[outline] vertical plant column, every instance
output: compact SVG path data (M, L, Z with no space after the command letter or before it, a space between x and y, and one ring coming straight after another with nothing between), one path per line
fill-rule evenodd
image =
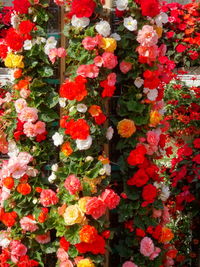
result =
M60 88L60 104L62 108L62 117L60 121L60 130L54 134L53 139L56 146L61 146L60 159L61 161L57 170L51 174L55 177L53 182L58 185L59 208L52 212L55 218L55 227L59 238L60 246L57 252L59 266L74 265L81 267L86 266L91 267L103 265L105 261L106 241L110 235L108 228L108 223L105 215L107 210L113 209L119 204L120 198L109 186L111 170L110 162L104 153L104 144L112 138L113 131L111 127L105 129L104 125L109 116L106 113L106 99L113 96L115 89L116 75L113 71L118 62L114 52L116 48L116 40L111 37L111 28L106 18L100 1L88 0L81 1L73 0L65 7L67 11L66 16L66 23L64 31L68 41L66 64L66 79ZM62 5L64 1L54 1Z
M53 232L51 231L54 226L49 215L51 206L58 202L58 198L55 191L56 187L50 187L47 177L46 165L53 161L56 155L56 149L54 148L52 140L53 131L52 122L60 117L54 108L58 102L59 98L54 88L47 83L46 79L53 76L53 69L51 61L54 62L55 57L54 52L57 42L54 37L47 38L47 24L49 19L49 15L47 11L48 1L44 0L39 1L17 0L13 0L13 12L11 16L11 27L6 31L5 38L1 39L0 55L3 60L6 67L9 68L12 75L12 84L9 88L5 87L5 92L3 96L1 94L1 123L4 129L4 133L7 139L5 144L9 159L1 162L0 172L1 186L1 208L0 219L4 229L1 233L1 243L2 249L0 257L1 266L46 266L48 255L56 251ZM58 56L64 56L60 52ZM10 92L6 94L6 89Z
M165 203L169 196L169 189L164 182L161 172L154 160L159 157L164 153L165 140L166 138L164 132L167 126L163 119L164 107L163 99L164 83L169 81L171 76L171 62L165 55L166 45L159 45L159 39L162 34L162 25L168 21L168 16L164 13L160 13L160 7L158 1L154 0L148 1L139 0L130 2L126 1L117 1L116 14L118 21L117 33L120 40L118 44L118 48L117 52L120 71L118 75L119 86L121 90L117 107L116 126L118 133L119 141L116 147L116 155L118 152L118 163L120 170L114 177L118 184L118 189L123 197L117 210L119 223L116 227L116 236L113 243L114 250L120 257L120 264L114 261L117 266L134 266L147 267L172 266L174 258L177 252L169 243L173 237L173 233L166 225L169 221L169 213Z

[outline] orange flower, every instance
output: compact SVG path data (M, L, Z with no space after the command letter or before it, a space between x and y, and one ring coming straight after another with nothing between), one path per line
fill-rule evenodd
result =
M17 69L14 73L14 77L15 79L19 79L22 75L22 69Z
M29 86L29 80L27 79L23 79L25 80L21 80L17 83L19 84L15 84L14 87L15 90L19 90L23 89L28 90Z
M68 205L64 204L60 207L58 207L58 214L61 216L64 214L67 207L67 206Z
M131 136L135 133L136 129L134 122L134 121L128 119L124 119L118 123L117 127L119 135L120 135L125 138L129 138Z
M159 242L163 243L167 243L171 241L174 237L174 235L171 230L172 229L166 228L168 227L163 227L162 230L161 235L159 241Z
M27 195L30 194L31 190L32 190L30 185L27 183L21 183L23 184L19 184L17 187L18 194L19 193L23 195Z
M3 185L8 189L12 189L14 186L14 179L11 177L7 177L3 179Z
M189 28L191 29L186 29L185 32L186 35L189 35L194 32L195 29L193 28Z
M109 158L102 155L101 154L98 158L99 162L100 160L102 164L109 164L110 162Z
M97 105L94 105L90 106L90 107L88 111L92 117L98 116L101 112L102 113L101 107Z
M96 239L98 233L95 227L88 225L84 225L79 232L80 239L82 242L89 243L93 243Z
M158 111L154 110L156 111L151 111L150 116L150 124L148 124L152 127L155 127L159 124L162 119L162 116Z
M73 150L71 146L70 142L65 142L61 147L61 152L63 152L65 156L70 156L73 152Z

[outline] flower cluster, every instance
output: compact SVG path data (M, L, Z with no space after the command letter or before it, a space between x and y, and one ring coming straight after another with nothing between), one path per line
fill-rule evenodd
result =
M185 66L189 67L195 65L199 58L199 48L200 40L198 32L199 19L198 2L188 3L189 4L182 5L178 3L165 3L162 8L163 12L167 12L169 19L167 25L165 26L164 41L167 45L168 49L168 53L175 61L180 66Z

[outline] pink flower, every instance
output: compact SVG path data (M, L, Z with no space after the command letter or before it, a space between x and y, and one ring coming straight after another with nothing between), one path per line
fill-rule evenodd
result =
M18 155L18 160L23 164L27 164L33 160L32 154L31 156L28 152L20 152Z
M91 215L94 219L98 219L99 218L104 214L105 214L106 210L106 207L103 201L100 199L96 197L93 197L87 202L86 207L86 214Z
M119 66L122 73L126 74L128 72L132 69L132 64L129 62L123 61L119 64L121 65Z
M50 232L45 233L47 234L38 235L37 234L35 238L38 243L43 244L49 243L51 240L50 236Z
M158 210L154 208L153 211L153 215L151 215L155 218L158 218L162 216L162 210Z
M69 257L67 252L62 248L59 248L57 251L57 255L58 259L62 262L68 260Z
M113 53L109 52L105 52L102 54L103 62L103 67L110 69L112 69L116 67L118 63L117 58Z
M117 204L118 205L120 201L120 197L111 189L107 189L102 193L101 198L102 202L103 201L107 208L108 207L110 209L112 209L116 208Z
M22 163L16 159L15 160L9 161L8 167L7 165L9 171L12 175L13 178L18 179L20 178L26 173L27 165Z
M98 77L99 73L99 69L96 65L92 64L88 65L80 65L77 70L77 75L81 75L81 76L90 78L94 78Z
M35 135L41 134L45 132L46 131L45 124L44 122L40 121L38 121L34 126Z
M52 63L53 65L55 63L57 55L57 48L52 48L49 53L48 55L50 60Z
M121 266L124 267L138 267L138 265L137 265L131 261L128 261L124 262L125 263Z
M54 3L60 6L64 5L65 3L65 1L63 0L54 0Z
M23 109L22 109L18 116L20 121L25 122L32 122L32 123L36 121L38 118L38 114L37 116L38 110L36 108L26 107Z
M73 175L69 175L66 179L64 185L67 190L68 190L71 195L73 195L80 191L82 188L80 180L74 175L72 174Z
M17 113L20 113L23 109L27 107L27 102L22 98L20 98L16 100L14 104L15 106L15 110L16 108Z
M34 137L38 134L35 133L35 126L34 124L30 122L26 122L23 126L24 127L23 131L26 136L29 137Z
M88 37L90 36L86 37L85 37L82 42L83 45L86 50L92 50L96 47L98 43L98 39L94 37Z
M33 232L37 230L38 228L37 224L36 226L36 221L32 219L31 219L28 217L23 217L20 221L20 225L23 230L26 231Z
M145 256L148 257L153 253L155 248L153 243L152 239L148 237L144 237L141 241L140 246L140 253Z
M153 260L158 256L161 251L161 249L157 247L156 246L154 252L150 255L149 259L152 260Z
M57 56L60 58L64 58L66 56L66 52L65 48L61 47L60 46L57 50Z
M147 134L147 142L152 146L157 146L159 142L160 138L160 133L157 131L151 130L153 131L148 131Z
M168 207L164 206L162 217L162 220L163 224L166 224L170 222L170 216L169 212Z
M10 248L11 254L11 258L14 263L16 263L18 261L18 257L20 257L26 255L27 251L27 250L26 246L21 243L21 242L17 240L12 240L14 241L11 241L9 248Z
M97 67L101 67L103 64L103 58L100 56L96 56L94 59L94 63Z
M185 45L179 44L178 44L175 49L176 49L177 52L180 53L184 52L187 48Z
M150 47L156 45L158 41L158 36L156 32L152 26L148 25L144 25L142 29L138 31L137 41L143 46Z
M110 86L114 86L116 82L116 76L117 78L116 73L112 72L114 73L110 73L107 77L108 85Z
M45 207L46 207L57 204L58 202L58 198L55 192L50 189L43 189L40 195L40 203Z
M72 262L70 260L66 260L62 262L61 262L59 266L60 267L73 267L74 266Z

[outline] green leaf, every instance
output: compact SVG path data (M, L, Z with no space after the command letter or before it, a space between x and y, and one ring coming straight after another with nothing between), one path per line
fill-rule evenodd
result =
M65 236L66 240L69 242L73 245L79 243L80 243L80 239L79 234L80 226L76 224L77 225L73 225L69 227L66 231Z
M134 219L134 224L135 226L144 230L145 230L145 226L141 217L139 216L135 216Z
M49 108L53 108L54 107L58 104L59 100L59 97L57 93L53 92L48 95L47 104Z
M38 74L42 77L49 77L53 76L53 69L49 66L45 66L45 67L38 69Z
M73 246L74 247L71 246L68 251L69 256L72 258L73 258L77 257L79 253L78 254L78 250Z
M40 120L41 120L45 122L51 122L57 119L59 119L59 114L56 113L56 112L51 109L47 107L42 107L40 115Z

